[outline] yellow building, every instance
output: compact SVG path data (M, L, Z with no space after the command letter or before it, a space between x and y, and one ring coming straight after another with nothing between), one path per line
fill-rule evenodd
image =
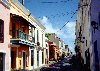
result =
M11 46L10 44L11 50L11 68L14 69L23 69L32 70L34 67L34 69L44 65L45 63L45 58L44 60L45 54L44 56L45 50L44 51L45 45L45 28L38 20L34 18L28 10L17 0L9 0L10 5L11 3L10 11L11 15L10 13L10 30L9 28L10 34L10 40Z

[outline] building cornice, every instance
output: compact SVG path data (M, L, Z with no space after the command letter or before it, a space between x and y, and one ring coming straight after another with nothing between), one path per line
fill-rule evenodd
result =
M33 16L31 14L30 19L32 20L41 28L44 30L46 29L40 22L40 21Z
M24 7L18 0L10 0L11 4L12 7L13 5L13 4L24 13L28 16L30 14L29 10Z
M33 25L35 25L35 28L37 24L41 29L45 30L46 28L33 16L32 15L29 11L29 10L24 7L18 0L10 0L11 4L12 3L19 9L24 13L25 13L25 15L29 16L29 17L32 21L36 23L36 25L31 23ZM13 5L12 4L12 6L13 6ZM30 21L29 20L29 22L30 22Z

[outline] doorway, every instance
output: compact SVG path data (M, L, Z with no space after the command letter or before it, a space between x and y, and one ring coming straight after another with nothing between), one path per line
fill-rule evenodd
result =
M5 57L4 53L0 53L0 71L5 71Z
M99 71L99 59L98 54L97 43L97 39L94 43L94 49L95 61L95 70L93 71Z
M15 51L11 51L11 67L12 69L16 68L16 52Z
M25 69L26 65L26 53L24 51L22 55L23 59L23 69Z

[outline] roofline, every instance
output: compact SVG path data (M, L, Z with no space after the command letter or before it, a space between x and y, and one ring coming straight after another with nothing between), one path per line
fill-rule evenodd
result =
M36 24L44 30L47 29L40 23L41 22L37 19L32 15L29 17L36 22Z
M0 4L1 3L6 7L9 9L10 9L10 5L11 6L9 2L5 0L0 0Z
M22 5L18 0L11 0L11 2L17 6L17 7L21 9L21 11L23 11L27 16L30 15L30 19L35 22L36 22L37 25L44 30L47 29L39 22L40 21L36 19L27 8ZM16 3L17 1L17 5ZM32 23L31 22L31 24L32 24Z

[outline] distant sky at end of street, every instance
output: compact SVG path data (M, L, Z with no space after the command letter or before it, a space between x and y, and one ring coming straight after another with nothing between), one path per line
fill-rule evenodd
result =
M55 33L63 40L64 40L64 41L69 47L72 52L74 52L74 50L75 44L74 46L75 38L75 30L76 20L76 16L77 12L74 16L73 15L73 13L77 10L78 6L78 0L24 0L25 2L25 7L31 12L33 16L40 20L42 24L46 27L46 32L50 32ZM70 22L68 23L67 24L63 29L62 28L61 30L62 26L68 21ZM71 18L72 16L74 17L72 18Z

